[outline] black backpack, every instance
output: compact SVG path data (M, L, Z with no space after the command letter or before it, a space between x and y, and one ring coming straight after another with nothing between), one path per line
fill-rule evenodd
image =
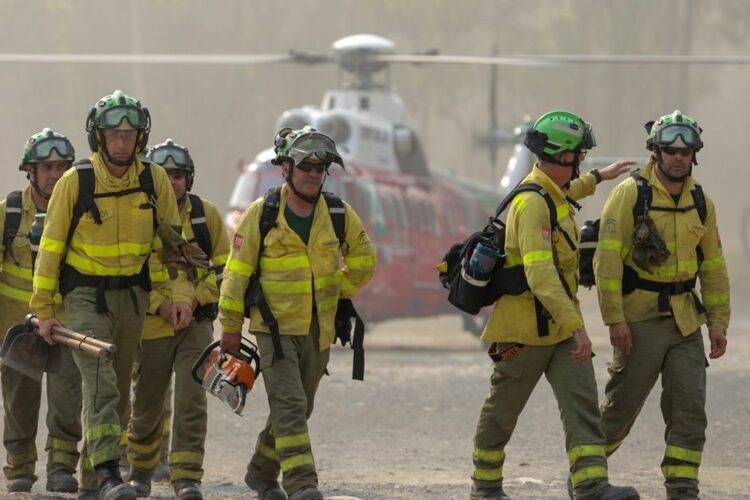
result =
M560 227L557 217L557 209L548 191L540 185L532 183L526 183L518 186L505 197L498 207L494 216L483 230L473 233L465 241L453 245L445 255L440 266L439 278L444 287L449 290L448 301L462 311L475 315L484 307L493 304L503 295L519 295L529 288L522 265L506 267L504 254L506 225L500 218L515 196L523 192L535 192L543 197L549 209L551 229L558 229L564 236L572 249L576 248L575 244L564 230ZM470 267L470 259L476 247L480 242L496 251L499 255L492 270L487 273L480 272ZM546 314L540 302L535 299L539 336L548 336ZM559 276L568 296L572 298L572 294L564 278ZM557 267L556 252L552 252Z
M339 299L335 320L335 339L339 339L342 345L350 344L353 351L353 379L363 380L364 374L364 350L363 346L364 332L364 323L354 307L351 299ZM244 299L244 316L249 318L251 307L256 306L260 312L264 325L269 328L274 347L274 359L284 359L283 349L280 342L280 333L278 327L278 322L272 313L263 295L260 283L260 265L258 265L250 278ZM265 238L271 229L275 227L280 207L281 187L270 188L264 196L259 228L260 236L258 259L259 263L265 247ZM347 244L345 237L345 208L342 200L331 192L321 192L326 202L333 227L341 249ZM354 320L354 334L352 337L352 320Z
M634 221L641 216L645 216L649 210L682 213L696 209L702 224L706 224L707 210L705 196L701 185L695 182L695 187L691 193L694 201L693 205L686 207L652 207L652 192L650 183L636 171L631 174L636 183L637 191L637 196L632 212ZM593 259L599 237L600 219L593 221L587 220L581 228L579 266L579 285L589 287L595 286L595 277L593 269ZM625 269L624 276L629 282L633 282L632 270ZM700 246L696 247L699 266L704 258Z

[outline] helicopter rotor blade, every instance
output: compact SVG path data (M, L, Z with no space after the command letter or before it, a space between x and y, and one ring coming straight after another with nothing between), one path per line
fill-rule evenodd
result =
M393 63L430 64L461 64L494 65L521 66L542 67L555 66L560 63L538 59L534 56L525 56L521 57L511 56L498 56L494 57L480 56L425 55L423 54L375 54L371 58L378 61Z
M173 64L177 65L186 64L211 65L246 65L293 62L298 61L298 56L291 54L87 54L83 53L73 54L56 54L52 53L40 54L8 53L0 53L0 62L21 63L77 63L88 64L92 63L119 64L137 63L142 64Z

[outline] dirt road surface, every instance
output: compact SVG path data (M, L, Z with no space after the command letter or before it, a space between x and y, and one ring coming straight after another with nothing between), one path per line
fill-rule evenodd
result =
M434 319L393 321L374 325L368 330L365 382L351 381L351 351L336 345L331 356L330 375L323 380L309 426L322 490L327 499L467 499L470 486L472 439L478 413L488 391L492 367L479 340L462 331L457 316L442 316ZM740 309L744 299L733 299L735 318L730 332L728 353L708 368L708 433L701 471L702 499L735 500L750 497L750 314ZM514 499L564 499L567 461L557 407L547 382L542 380L532 395L507 450L505 490ZM242 481L255 439L267 416L267 404L262 382L252 392L242 418L232 413L215 398L211 398L203 491L207 500L257 498ZM660 464L664 449L664 426L659 410L660 385L656 386L630 436L610 461L610 476L612 483L636 485L644 499L664 499ZM589 291L583 294L588 327L597 355L594 360L600 393L606 380L606 362L612 359L608 339ZM38 441L41 456L36 472L41 476L30 495L17 495L12 498L76 498L72 495L51 495L44 492L44 441L47 435L42 422ZM156 484L151 498L173 498L170 486ZM5 498L5 479L0 480L0 497Z

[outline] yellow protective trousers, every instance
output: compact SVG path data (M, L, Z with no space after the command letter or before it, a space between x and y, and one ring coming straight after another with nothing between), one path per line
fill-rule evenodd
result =
M705 411L706 389L706 361L702 336L700 329L687 336L682 335L674 319L670 316L629 323L633 344L630 354L626 355L616 349L609 369L610 377L605 388L605 398L601 404L602 419L601 425L606 437L608 455L614 452L627 436L651 390L660 376L662 381L661 410L666 425L665 438L666 450L661 466L668 498L698 495L698 472L702 457L707 419Z
M78 351L72 354L81 374L83 397L84 442L81 489L88 490L97 490L94 469L101 463L120 460L120 445L128 418L129 397L133 364L137 355L144 316L148 306L148 292L141 288L105 290L108 313L97 313L95 289L90 287L77 287L63 298L70 328L81 333L95 335L97 339L115 344L117 349L112 362Z
M143 341L137 370L134 377L134 395L132 415L128 428L127 447L128 460L132 468L152 473L160 461L165 426L164 411L171 401L167 401L173 370L175 379L174 394L174 407L171 452L169 456L171 482L182 479L201 480L203 475L204 447L207 428L207 402L205 389L192 379L191 368L203 350L213 340L213 324L208 320L200 322L193 320L187 328L176 332L174 336L162 337Z
M284 473L282 485L289 496L302 488L317 487L318 479L313 457L307 421L313 411L315 394L328 362L330 349L319 351L320 335L317 317L314 313L308 336L280 336L285 357L281 360L273 360L274 350L271 336L266 334L256 335L261 363L261 368L270 408L270 415L265 427L258 437L255 451L247 468L256 479L275 481L280 471Z
M61 368L58 373L48 373L46 377L48 406L46 418L48 433L45 449L48 454L46 471L48 475L59 470L74 472L79 459L78 444L82 437L81 414L81 378L69 348L60 346ZM37 458L36 439L40 409L42 388L41 383L6 366L0 366L4 412L3 441L6 451L7 465L3 468L6 479L12 479L19 476L36 477L34 473Z
M491 388L480 414L474 439L473 461L475 466L472 478L477 488L492 488L502 485L505 456L504 449L510 440L518 418L543 373L551 385L559 407L565 435L570 475L576 497L590 495L604 488L608 483L607 461L605 455L604 436L599 427L598 395L593 366L591 361L582 364L571 360L571 353L576 347L572 338L554 345L542 346L524 346L510 359L496 363L491 379ZM515 343L505 343L498 346L501 352L513 347Z

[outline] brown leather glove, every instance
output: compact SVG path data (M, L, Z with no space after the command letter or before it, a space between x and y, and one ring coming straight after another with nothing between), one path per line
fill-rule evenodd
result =
M195 244L191 243L184 239L176 229L161 220L157 228L157 235L162 239L163 247L158 259L167 267L171 279L175 279L179 270L185 271L189 279L193 281L197 278L196 269L208 269L209 265L209 258L202 249Z

